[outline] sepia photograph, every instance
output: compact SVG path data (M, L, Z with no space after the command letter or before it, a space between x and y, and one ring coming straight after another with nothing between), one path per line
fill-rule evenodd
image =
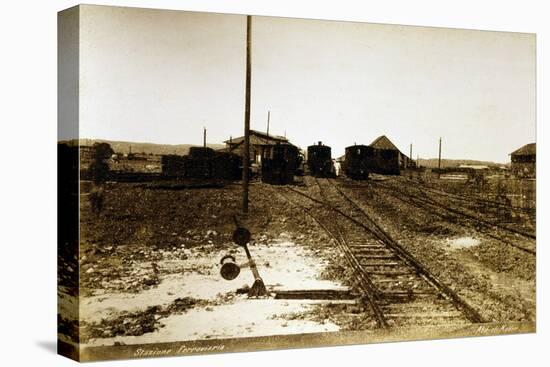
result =
M536 34L307 19L91 5L81 5L58 12L58 353L82 361L169 356L527 333L536 332Z

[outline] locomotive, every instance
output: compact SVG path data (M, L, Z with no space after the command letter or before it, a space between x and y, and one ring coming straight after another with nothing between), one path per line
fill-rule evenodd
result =
M370 171L372 173L374 158L374 148L364 145L355 145L345 148L345 154L344 171L348 177L356 180L367 179Z
M334 177L335 173L331 155L331 147L324 145L319 141L317 145L308 146L307 151L307 164L309 171L310 175L317 177Z
M262 158L262 182L277 185L283 185L293 183L295 175L302 162L302 158L297 147L290 144L275 144L266 149Z

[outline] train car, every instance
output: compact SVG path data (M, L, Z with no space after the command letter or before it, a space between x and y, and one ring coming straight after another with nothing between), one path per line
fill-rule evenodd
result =
M296 146L289 144L275 144L264 150L264 155L262 158L262 182L277 185L284 185L294 183L294 177L301 164L302 159Z
M185 157L178 155L161 155L161 172L163 176L174 177L184 177L185 173Z
M190 147L188 156L192 158L213 158L216 153L213 148L203 147Z
M235 154L228 152L215 152L215 153L212 159L211 172L212 178L226 180L240 180L242 177L242 158Z
M239 180L242 174L241 159L237 155L227 152L217 152L210 148L196 147L192 147L187 156L171 155L163 155L161 158L161 168L163 176L178 178L201 179Z
M354 145L346 148L345 159L343 167L346 175L351 178L358 180L367 179L370 173L374 173L386 175L400 175L399 158L399 152L391 149L377 149L370 146L362 145Z
M356 180L367 179L370 172L373 172L376 160L376 150L370 146L362 145L354 145L346 148L345 151L345 159L343 167L346 176Z
M199 157L188 155L184 157L185 161L184 166L184 177L192 179L208 179L212 178L212 157Z
M399 155L399 151L390 149L375 149L375 162L373 166L373 172L376 173L386 175L400 175Z
M335 175L331 154L331 147L322 144L322 142L318 142L318 144L307 147L307 163L309 174L316 177L334 177Z

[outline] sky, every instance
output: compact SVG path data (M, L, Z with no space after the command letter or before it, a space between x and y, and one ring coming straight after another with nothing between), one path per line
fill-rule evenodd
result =
M253 16L252 21L252 54L251 129L266 131L268 109L271 113L270 133L287 136L293 143L303 148L320 140L332 147L334 157L343 154L345 147L354 144L369 144L380 135L387 135L404 154L409 154L409 145L413 143L413 158L437 158L439 137L443 140L442 158L487 160L508 163L510 152L535 140L535 35L527 34ZM168 144L202 144L202 128L207 127L208 143L218 143L243 134L244 118L246 43L246 17L238 15L95 6L83 6L80 17L80 47L79 116L81 137Z

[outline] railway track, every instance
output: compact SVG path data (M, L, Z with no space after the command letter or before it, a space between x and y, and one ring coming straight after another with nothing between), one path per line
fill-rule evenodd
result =
M441 282L395 241L358 205L329 179L315 179L315 185L309 185L307 193L288 186L277 192L292 204L300 208L316 222L335 240L354 272L354 276L377 323L380 328L429 325L458 325L483 322L482 317L452 290ZM311 194L311 190L316 190L315 196Z
M476 215L470 214L457 207L448 204L444 204L435 200L419 190L415 192L411 190L393 185L389 185L385 182L373 181L369 184L381 190L398 200L426 211L454 223L461 223L480 231L484 234L505 244L532 255L536 255L536 248L529 248L516 244L518 235L529 241L536 239L536 235L517 229L502 225ZM510 239L510 235L515 236Z
M493 208L494 209L501 209L516 213L525 215L533 219L536 215L536 212L534 208L524 208L511 205L511 204L479 197L471 194L467 195L461 195L449 192L430 186L425 183L417 181L407 181L414 183L417 187L425 192L429 192L433 194L453 200L459 201L477 209Z

